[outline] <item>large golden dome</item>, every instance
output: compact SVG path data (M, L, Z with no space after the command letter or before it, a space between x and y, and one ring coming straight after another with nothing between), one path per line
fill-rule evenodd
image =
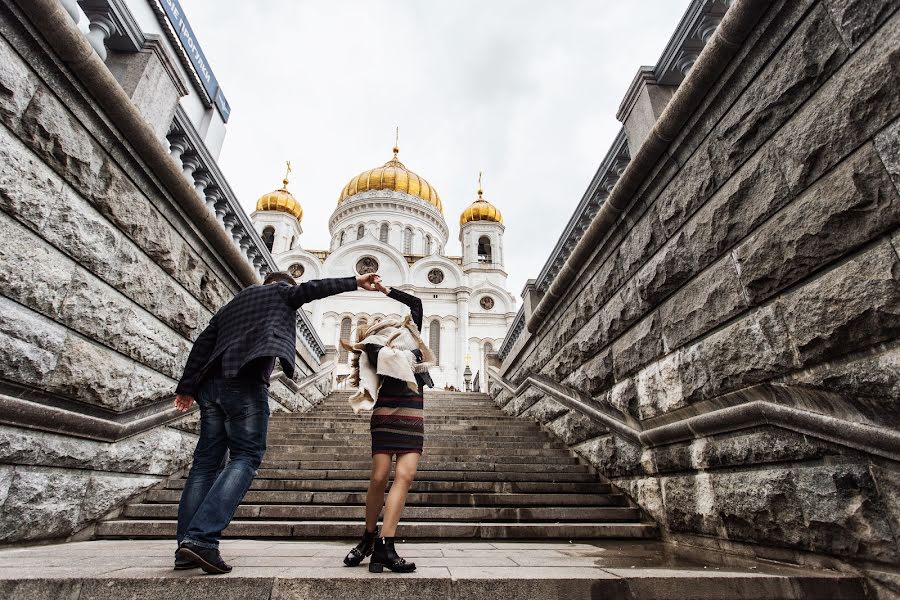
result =
M263 195L258 200L256 206L256 211L277 211L284 212L293 216L299 221L302 220L303 210L299 203L287 189L288 182L288 175L291 169L288 161L287 172L283 180L283 187Z
M463 211L460 217L460 225L475 221L487 221L501 223L503 222L502 214L498 209L489 202L483 198L483 191L481 183L481 174L479 174L478 198Z
M394 157L382 166L364 172L355 177L342 189L339 199L338 204L355 194L367 191L380 190L396 191L419 197L432 205L441 212L443 212L442 202L436 190L424 179L406 168L398 159L399 150L396 145L393 149Z

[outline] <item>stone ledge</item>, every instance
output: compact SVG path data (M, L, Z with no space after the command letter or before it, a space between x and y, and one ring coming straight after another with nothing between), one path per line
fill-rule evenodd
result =
M372 575L364 566L351 570L339 565L349 543L227 541L222 544L223 555L236 566L229 576L207 577L196 571L172 571L173 542L97 541L0 551L0 593L9 598L59 597L86 598L165 597L174 600L182 598L215 597L221 600L362 597L441 599L549 598L612 597L723 599L865 598L861 579L820 570L804 570L765 562L742 560L712 553L701 558L677 555L673 547L658 543L607 542L595 544L536 543L431 543L401 544L401 552L420 567L412 575Z

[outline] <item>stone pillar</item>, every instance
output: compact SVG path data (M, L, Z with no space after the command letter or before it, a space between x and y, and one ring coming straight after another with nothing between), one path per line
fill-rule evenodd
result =
M533 311L540 301L543 294L536 288L536 279L528 279L520 296L523 298L524 314L526 320L529 319Z
M678 86L661 85L656 82L653 67L644 66L639 69L628 90L620 106L616 117L625 127L630 155L635 156L652 129L655 123L676 90Z
M160 139L164 139L175 113L180 98L187 95L189 90L163 48L162 42L155 36L147 36L144 48L137 52L125 52L111 51L107 59L107 65L126 93L132 100L144 119L156 133Z
M485 360L486 367L484 376L485 386L485 392L490 393L493 382L487 373L487 369L495 369L499 370L501 366L501 361L496 350L491 352L487 353Z
M460 375L463 371L465 364L465 356L468 346L468 325L469 321L468 302L471 294L467 291L461 291L457 293L457 317L459 325L457 335L458 344L456 356L457 372L457 387L463 389L464 383Z

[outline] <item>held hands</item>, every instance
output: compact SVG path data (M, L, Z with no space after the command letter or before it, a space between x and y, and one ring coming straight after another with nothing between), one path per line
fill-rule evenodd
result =
M362 275L356 278L359 287L368 291L377 291L385 294L389 293L390 289L383 285L381 277L377 274L371 272L370 274Z
M194 399L192 396L180 394L177 394L174 402L174 406L177 411L182 412L186 412L193 405Z
M368 291L377 291L376 285L380 283L381 279L380 276L374 273L368 273L370 274L361 275L356 278L358 287Z

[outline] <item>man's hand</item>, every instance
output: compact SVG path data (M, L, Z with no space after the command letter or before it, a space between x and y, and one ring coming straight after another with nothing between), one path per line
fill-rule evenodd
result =
M379 280L375 285L375 290L382 293L386 295L390 292L390 288L387 287L383 285L382 281L379 278Z
M194 402L194 398L191 395L177 394L174 404L175 409L180 412L186 412L191 407Z
M356 278L358 287L368 291L377 291L376 285L380 283L381 279L380 276L374 273L370 273L365 275L361 275Z

